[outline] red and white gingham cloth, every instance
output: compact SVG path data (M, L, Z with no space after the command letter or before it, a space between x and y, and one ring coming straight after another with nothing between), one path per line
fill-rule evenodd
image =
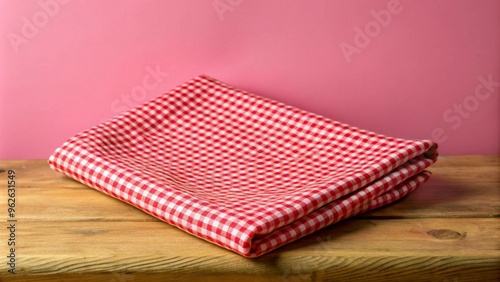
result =
M207 76L200 76L136 108L81 133L70 139L54 152L48 161L52 168L89 186L132 205L187 232L247 257L256 257L345 218L388 204L406 195L426 181L431 174L424 169L437 160L437 145L430 141L414 141L391 138L336 122L314 114L239 90Z

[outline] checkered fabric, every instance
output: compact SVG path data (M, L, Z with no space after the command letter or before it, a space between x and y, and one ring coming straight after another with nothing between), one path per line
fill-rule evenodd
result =
M187 232L247 257L259 256L340 220L390 203L408 194L426 181L431 174L424 169L437 160L437 145L431 141L415 141L391 138L343 124L281 103L239 90L207 76L199 76L161 96L71 138L55 151L49 160L50 167L82 183L127 203Z

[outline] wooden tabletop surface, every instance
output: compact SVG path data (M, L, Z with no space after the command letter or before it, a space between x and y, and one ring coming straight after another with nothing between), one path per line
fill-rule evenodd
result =
M0 207L0 239L0 281L118 281L302 281L500 281L499 220L500 156L461 156L457 157L443 157L430 169L433 173L431 180L409 196L391 205L336 224L256 259L249 259L197 238L158 220L128 205L85 186L51 170L45 160L0 160ZM15 213L13 218L9 217L7 188L10 169L15 173ZM9 237L15 236L15 274L9 273ZM15 231L8 229L15 222Z

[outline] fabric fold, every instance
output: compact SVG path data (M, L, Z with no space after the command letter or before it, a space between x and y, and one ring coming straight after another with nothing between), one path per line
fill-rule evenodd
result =
M354 127L237 89L208 76L199 76L144 104L70 138L49 157L51 168L104 193L125 202L191 234L247 257L259 256L341 220L391 203L405 196L427 181L430 175L425 169L437 160L437 144L429 140L408 140L389 137Z

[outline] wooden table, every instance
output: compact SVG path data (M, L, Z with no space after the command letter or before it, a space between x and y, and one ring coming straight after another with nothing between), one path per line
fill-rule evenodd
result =
M87 187L51 170L45 160L18 160L0 161L0 182L3 190L0 194L0 219L3 225L0 232L0 280L11 281L181 281L337 281L500 281L499 220L500 157L462 156L458 157L443 157L430 169L433 173L431 180L414 193L392 205L336 224L256 259L248 259L192 236L119 201ZM16 175L15 239L16 243L16 275L8 274L8 239L10 235L7 207L7 183L9 170L14 170Z

